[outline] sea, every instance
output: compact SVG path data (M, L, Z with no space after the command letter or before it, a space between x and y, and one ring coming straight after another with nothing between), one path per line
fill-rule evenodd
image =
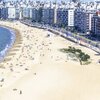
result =
M0 26L0 61L2 61L5 56L6 56L7 52L12 46L15 40L15 34L14 30L13 30L9 28Z

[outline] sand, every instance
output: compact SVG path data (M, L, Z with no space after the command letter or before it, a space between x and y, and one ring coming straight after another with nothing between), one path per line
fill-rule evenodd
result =
M71 42L51 33L51 37L47 37L48 32L47 30L39 29L27 26L23 24L18 21L14 22L6 22L0 21L0 24L3 25L9 26L19 31L16 34L17 37L14 45L8 53L6 57L5 56L5 61L0 63L0 100L100 100L100 64L98 64L98 60L100 59L100 55L99 55L95 52L87 48L80 46L77 44ZM75 46L73 47L79 48L83 51L87 53L91 56L92 63L88 65L83 65L81 66L79 62L70 60L71 59L67 59L67 55L59 51L59 49L68 47L69 46Z

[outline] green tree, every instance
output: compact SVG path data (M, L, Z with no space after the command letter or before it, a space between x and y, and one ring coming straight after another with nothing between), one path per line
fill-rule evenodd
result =
M84 53L84 52L81 51L83 50L77 49L74 47L69 46L67 50L67 48L64 48L59 50L65 53L71 53L75 55L77 59L79 59L80 64L82 65L82 62L87 62L90 58L90 56L89 55Z

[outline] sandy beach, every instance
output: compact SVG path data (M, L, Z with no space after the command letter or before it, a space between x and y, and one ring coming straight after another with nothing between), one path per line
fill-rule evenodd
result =
M98 60L100 59L100 55L93 51L85 47L79 46L79 45L69 41L59 36L49 32L46 30L30 27L23 24L18 21L14 22L6 22L0 21L0 25L4 25L9 26L12 28L16 29L16 40L14 45L9 51L3 62L0 63L0 100L100 100L100 64L98 64ZM80 65L80 63L72 60L68 59L66 54L59 51L59 49L63 48L67 48L69 46L73 46L80 49L85 52L91 56L91 64L87 65ZM47 37L47 33L51 33L50 37Z

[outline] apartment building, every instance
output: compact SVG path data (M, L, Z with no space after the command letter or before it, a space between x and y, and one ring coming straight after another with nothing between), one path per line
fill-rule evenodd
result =
M75 12L75 26L76 30L77 30L83 33L86 33L91 31L91 22L92 18L95 13L95 12L94 10L90 11L92 10L79 9L76 9Z
M56 18L56 14L54 14L58 12L55 12L55 8L53 7L54 8L50 7L49 7L47 8L43 8L43 10L42 14L43 12L42 21L45 25L46 24L52 25L56 23L55 19L56 21L57 19Z
M91 29L92 34L100 36L100 11L99 11L97 12L96 13L93 17L92 20L92 31Z

